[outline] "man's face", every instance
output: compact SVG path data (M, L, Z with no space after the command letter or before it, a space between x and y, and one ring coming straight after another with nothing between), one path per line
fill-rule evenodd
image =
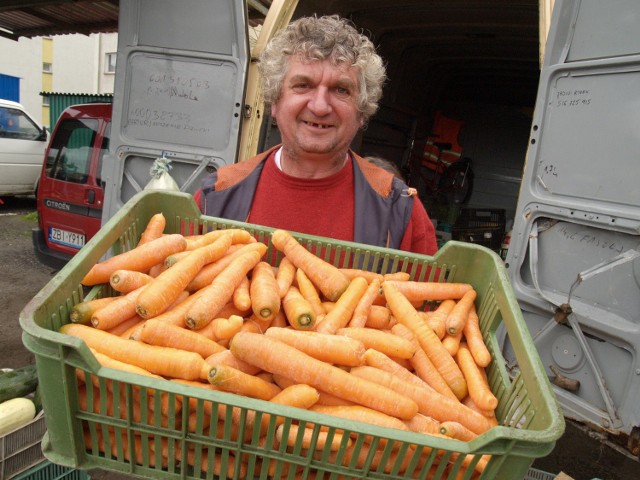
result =
M289 68L284 80L280 97L272 106L272 115L277 121L285 149L291 154L309 158L314 157L331 159L344 154L363 123L361 115L358 111L356 103L358 93L358 71L353 67L337 66L328 61L310 61L294 55L289 62Z

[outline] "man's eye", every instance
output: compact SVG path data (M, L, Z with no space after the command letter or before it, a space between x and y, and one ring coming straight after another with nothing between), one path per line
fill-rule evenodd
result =
M337 94L344 96L348 96L350 94L350 90L348 88L344 87L337 87L335 90Z
M297 83L293 85L293 89L298 90L305 90L309 88L309 84L305 83Z

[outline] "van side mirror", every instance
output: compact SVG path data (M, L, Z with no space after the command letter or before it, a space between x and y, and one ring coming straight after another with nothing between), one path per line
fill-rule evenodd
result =
M48 132L46 127L42 127L42 128L40 131L40 133L36 139L38 141L47 141L48 137Z

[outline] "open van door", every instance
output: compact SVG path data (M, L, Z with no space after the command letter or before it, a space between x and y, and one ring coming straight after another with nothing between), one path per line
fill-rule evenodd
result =
M201 179L211 170L236 161L240 129L244 108L244 95L249 56L246 2L231 0L212 1L188 0L177 2L170 0L121 0L119 7L119 29L110 154L104 163L105 203L102 219L104 223L136 193L142 190L150 179L150 169L155 159L164 156L171 161L171 175L182 191L193 193L199 188Z
M522 183L518 201L510 247L506 259L513 286L541 358L546 367L566 416L613 435L637 455L640 435L640 254L640 184L637 171L640 149L638 93L640 89L640 39L637 22L640 17L640 3L634 0L603 2L592 0L556 0L543 65Z

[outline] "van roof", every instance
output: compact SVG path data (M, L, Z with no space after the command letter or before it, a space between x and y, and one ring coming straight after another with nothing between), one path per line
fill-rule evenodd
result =
M4 99L0 99L0 105L1 103L4 107L5 106L24 109L23 105L17 102L10 100Z
M60 116L67 116L75 118L90 117L99 117L111 119L112 104L108 102L98 102L92 103L77 104L66 107Z

